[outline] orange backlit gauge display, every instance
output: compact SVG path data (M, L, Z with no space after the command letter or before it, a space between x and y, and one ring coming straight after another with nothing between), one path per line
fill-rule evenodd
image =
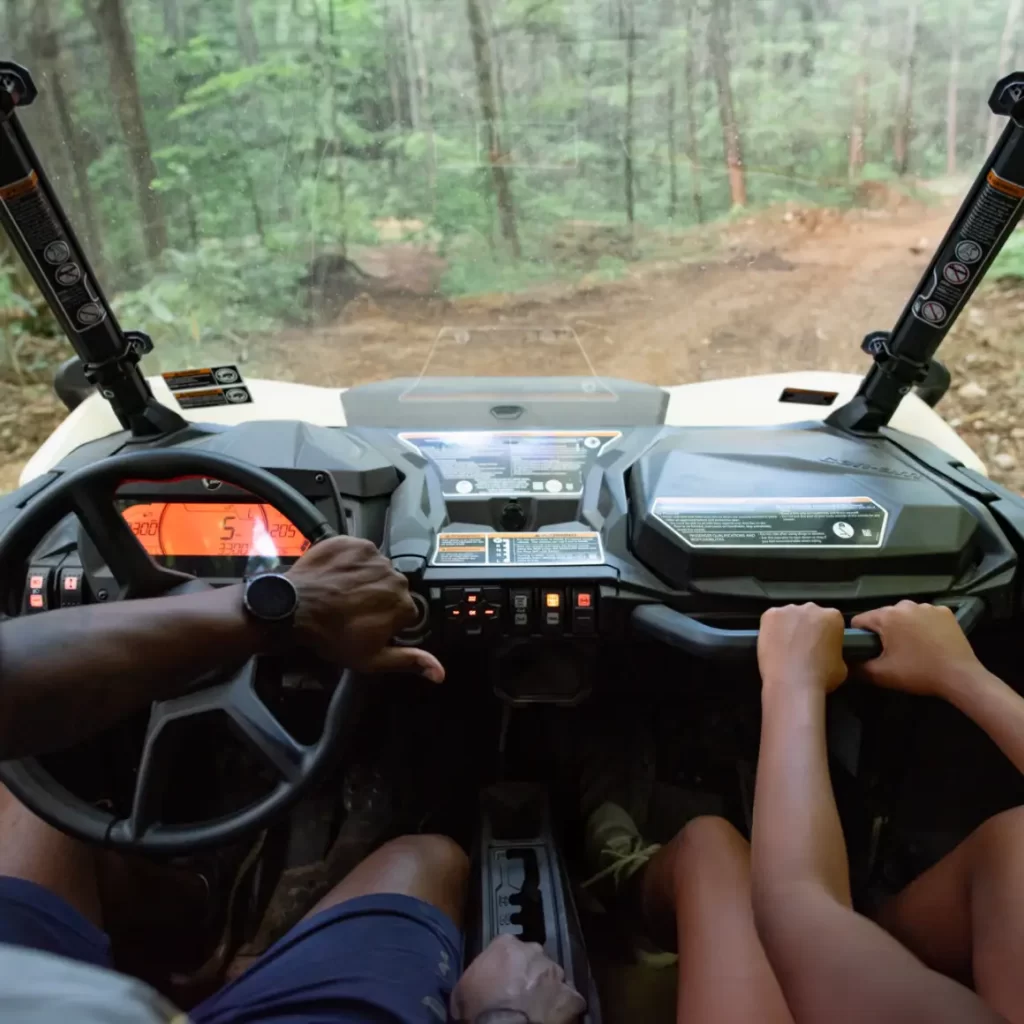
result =
M299 557L309 546L309 542L286 517L270 505L255 503L210 503L157 502L131 505L121 513L148 554L164 557Z

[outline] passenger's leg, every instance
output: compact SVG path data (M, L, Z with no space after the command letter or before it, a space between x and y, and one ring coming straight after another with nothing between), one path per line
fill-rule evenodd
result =
M667 943L675 939L679 955L677 1019L681 1024L747 1024L753 1020L767 1024L792 1024L792 1018L756 933L752 905L749 843L724 819L705 817L692 820L674 839L654 856L641 878L641 896L645 919L658 938Z
M884 906L877 921L927 965L947 975L973 985L980 997L995 1011L1014 1023L1024 1021L1024 975L1019 968L1024 961L1024 807L995 816L976 830L952 852Z
M443 836L409 836L389 842L361 863L243 975L189 1014L195 1024L229 1024L239 1019L327 1024L358 1019L385 1019L414 1024L435 1018L441 1023L447 1019L448 999L461 970L461 926L469 869L469 861L459 846Z
M38 949L105 966L110 962L109 941L101 929L102 921L95 854L91 848L50 827L19 803L4 786L0 786L0 942Z

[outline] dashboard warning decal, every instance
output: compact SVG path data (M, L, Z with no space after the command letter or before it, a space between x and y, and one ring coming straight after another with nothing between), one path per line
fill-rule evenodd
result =
M191 409L252 403L252 398L247 386L238 386L228 388L214 388L192 391L176 392L175 396L182 409Z
M605 560L599 533L582 531L578 532L511 533L443 533L438 535L431 564L439 566L451 565L456 566L572 566L601 564Z
M442 476L444 497L462 498L482 495L516 497L557 497L582 493L586 472L598 456L622 434L614 430L584 431L466 431L401 433L399 438L432 462Z
M654 517L692 548L705 549L772 548L880 548L883 542L888 512L871 498L862 497L738 498L657 497L651 510Z
M171 391L177 391L216 387L225 387L243 384L242 372L234 365L222 366L166 372L161 375Z

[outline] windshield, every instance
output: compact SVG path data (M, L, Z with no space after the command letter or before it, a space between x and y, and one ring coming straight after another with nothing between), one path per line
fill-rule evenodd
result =
M892 327L1000 125L984 105L993 84L1024 52L1020 4L1013 0L873 2L756 0L197 0L5 0L1 49L34 72L41 96L23 119L125 329L146 330L156 342L148 373L236 363L245 374L340 387L391 377L569 375L591 381L588 395L614 395L613 377L666 385L790 370L864 371L863 334ZM1013 238L990 282L941 352L954 373L954 390L939 407L999 476L1014 483L1020 443L1013 415L1022 366L1012 339L1022 317L1024 250ZM35 448L61 414L45 386L66 348L0 238L0 305L5 385L17 389L20 419L0 434L12 464Z

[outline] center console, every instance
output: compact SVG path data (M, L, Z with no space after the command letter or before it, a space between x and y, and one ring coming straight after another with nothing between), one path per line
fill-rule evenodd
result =
M587 1000L587 1011L581 1019L586 1024L601 1024L600 1003L588 961L577 911L562 859L553 832L549 805L544 789L532 785L504 783L485 790L481 798L481 822L479 839L475 852L467 921L465 958L467 964L498 936L507 935L542 946L547 956L564 969L566 979Z

